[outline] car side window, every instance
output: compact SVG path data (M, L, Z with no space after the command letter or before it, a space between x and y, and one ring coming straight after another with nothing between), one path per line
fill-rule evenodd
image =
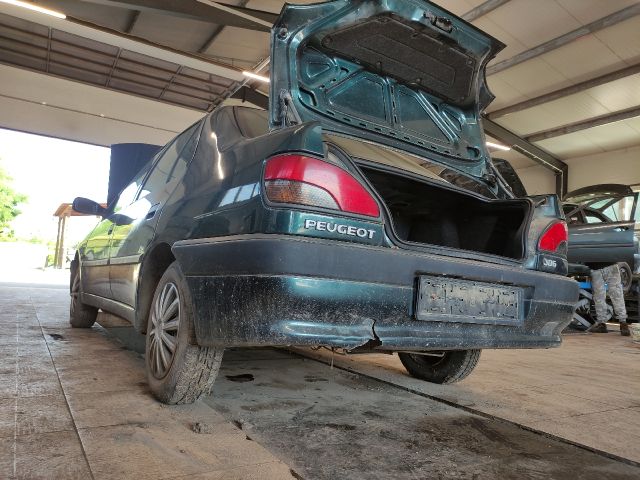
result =
M603 219L601 218L597 215L591 212L585 212L585 214L586 222L590 224L597 223L603 223Z
M130 184L126 186L120 194L113 209L114 214L118 212L127 206L134 202L137 193L152 163L150 161L136 176Z
M152 193L160 193L171 181L181 177L184 173L189 162L194 154L197 143L199 128L202 122L198 122L187 130L174 139L172 143L166 148L154 166L143 187L139 194L138 198L143 198ZM164 192L168 194L171 192Z

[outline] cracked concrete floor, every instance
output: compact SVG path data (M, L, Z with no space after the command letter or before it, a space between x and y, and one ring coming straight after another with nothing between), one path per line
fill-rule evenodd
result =
M637 429L635 368L620 369L619 338L605 336L594 340L604 357L591 353L599 371L627 372L613 375L597 389L584 374L574 383L565 373L589 360L588 351L575 347L542 352L539 366L529 352L487 352L475 374L455 387L431 386L410 378L400 370L395 356L335 356L333 369L323 363L330 358L316 351L317 361L281 350L233 350L226 353L213 396L190 407L164 407L153 400L145 389L142 360L133 350L140 350L142 339L124 322L112 317L101 317L104 327L83 331L67 329L67 290L38 286L0 283L2 364L0 374L0 478L293 478L317 479L424 478L544 478L623 479L640 477L640 468L633 462L612 458L521 428L513 423L544 422L549 416L563 433L569 414L601 415L600 421L572 422L577 441L606 432L596 447L630 459L637 450ZM611 443L609 420L612 401L629 415L613 420L620 437ZM196 434L190 429L194 422L207 423L213 434ZM618 447L628 441L628 451ZM566 391L573 382L575 391Z

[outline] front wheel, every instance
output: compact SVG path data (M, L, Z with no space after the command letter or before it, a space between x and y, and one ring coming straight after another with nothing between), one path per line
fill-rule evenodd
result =
M80 292L80 273L79 268L72 269L72 276L70 297L70 323L73 328L88 328L92 327L96 320L98 313L98 309L94 307L85 304L81 302Z
M166 271L157 285L149 314L145 353L146 374L150 389L156 398L166 404L183 404L192 403L202 396L209 393L215 380L221 363L223 350L200 346L193 344L194 331L191 299L187 285L178 264L174 262Z
M464 350L416 353L398 352L399 358L405 368L412 376L429 382L441 384L448 384L457 382L467 377L476 366L479 361L481 350Z

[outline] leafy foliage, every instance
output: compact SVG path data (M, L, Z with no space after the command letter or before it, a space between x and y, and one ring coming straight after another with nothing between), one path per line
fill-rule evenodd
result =
M12 187L13 180L0 165L0 236L6 236L11 237L12 233L9 227L12 220L18 216L21 212L18 207L19 205L27 200L26 196L15 191Z

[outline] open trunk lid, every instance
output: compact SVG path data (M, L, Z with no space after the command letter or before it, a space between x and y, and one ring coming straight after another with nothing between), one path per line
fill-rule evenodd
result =
M321 121L323 129L367 139L422 156L477 178L485 177L492 172L480 120L480 112L494 99L485 82L485 66L505 45L433 3L421 0L337 0L313 5L285 5L272 30L270 125L274 128L312 121Z

